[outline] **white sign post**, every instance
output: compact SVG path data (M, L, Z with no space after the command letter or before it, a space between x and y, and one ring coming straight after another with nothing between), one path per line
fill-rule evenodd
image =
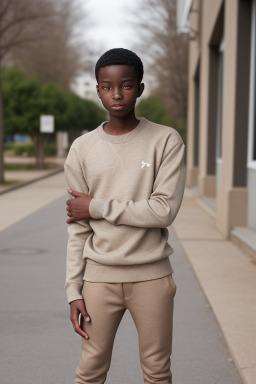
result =
M43 133L53 133L54 131L54 116L52 115L41 115L40 118L40 132Z

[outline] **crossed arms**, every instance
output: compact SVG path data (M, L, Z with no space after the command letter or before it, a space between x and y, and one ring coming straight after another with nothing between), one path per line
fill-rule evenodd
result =
M149 199L138 201L126 200L122 201L114 199L95 199L83 193L80 193L73 189L68 189L68 191L75 199L67 200L67 213L69 217L67 224L80 220L92 219L104 219L114 225L126 225L145 228L164 228L169 226L175 218L179 210L183 195L185 178L183 161L184 147L183 143L178 143L164 158L162 162L153 186L153 191Z

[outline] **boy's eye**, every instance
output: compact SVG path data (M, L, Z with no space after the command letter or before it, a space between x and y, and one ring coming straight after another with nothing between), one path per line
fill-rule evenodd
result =
M131 85L124 85L123 88L126 89L130 89L131 87Z
M107 86L103 86L102 89L105 90L109 90L111 88Z

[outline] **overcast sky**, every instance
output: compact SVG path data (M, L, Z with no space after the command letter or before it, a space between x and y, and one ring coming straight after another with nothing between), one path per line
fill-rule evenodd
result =
M129 21L132 18L128 11L128 7L136 12L136 0L87 0L85 3L85 7L88 11L89 19L89 26L86 32L86 36L90 41L92 47L100 54L104 53L108 49L121 47L129 49L133 49L132 42L136 37L133 29ZM95 92L95 79L89 76L84 77L79 79L76 87L75 88L78 93L82 96L88 95L87 96L92 97Z
M128 8L136 10L136 0L87 0L86 5L86 9L88 9L92 25L90 28L90 37L100 46L104 46L104 49L109 49L117 47L131 48L129 41L131 37L134 37L133 30L130 25L129 20L130 16L127 11Z

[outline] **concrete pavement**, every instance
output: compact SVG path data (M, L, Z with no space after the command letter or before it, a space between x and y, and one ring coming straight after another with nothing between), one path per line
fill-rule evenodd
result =
M1 212L0 219L0 232L39 209L61 196L65 199L65 193L68 198L66 191L66 187L64 179L63 172L61 172L20 188L12 190L0 196L0 207Z
M46 158L45 162L49 167L49 169L40 170L36 169L32 170L13 170L5 171L5 177L6 185L0 185L0 194L8 192L17 188L28 184L36 180L40 180L45 177L63 170L63 167L65 159L63 158L53 157L51 158ZM5 156L5 160L4 158L6 164L14 164L35 165L35 159L30 157L14 156Z
M178 289L176 301L176 309L180 313L176 322L176 328L183 324L185 328L180 328L175 332L173 368L177 378L177 384L237 384L239 380L233 371L229 372L233 359L245 384L256 384L256 307L255 303L256 281L256 267L249 257L231 242L225 240L215 228L213 219L196 203L197 195L192 191L186 190L181 210L175 222L174 231L190 263L190 266L180 249L172 258L174 265L176 282L178 276ZM59 174L0 196L1 215L0 220L0 230L9 229L2 232L1 249L3 249L3 240L12 231L4 249L4 264L7 270L2 277L2 281L10 284L8 273L12 275L11 291L12 295L10 302L0 307L6 310L14 310L14 317L7 315L13 330L19 324L27 310L24 306L24 314L15 311L16 304L15 293L19 293L18 303L22 302L22 295L33 298L32 303L28 313L33 314L33 306L36 302L33 296L37 291L36 285L29 286L30 273L23 268L31 262L38 281L38 293L43 296L42 310L47 309L54 315L54 307L48 308L47 300L58 307L60 298L44 296L49 290L48 284L53 290L57 282L60 296L64 299L63 287L59 285L60 274L55 270L48 271L48 264L42 264L43 257L40 252L46 247L54 246L50 253L54 255L56 244L61 244L57 252L63 273L64 267L65 239L63 239L65 216L63 205L66 198L63 174ZM210 332L208 324L211 311L213 311L228 347L231 355L227 355L223 342L218 334L218 329ZM200 294L200 289L195 289L196 283L189 284L193 279L193 274L189 271L192 267L202 289L206 296L207 301L201 296L202 301L200 305L194 305ZM9 265L21 245L10 244L16 237L20 240L23 235L24 256L19 255L13 265ZM218 369L215 364L216 354L211 354L216 342L218 345L216 350L223 349L219 364L223 364L222 369ZM54 201L59 198L60 205L63 225L55 214ZM33 243L38 240L41 246L35 245L34 250L39 249L38 260L26 254L33 251ZM48 321L42 312L35 316L39 323L44 319L43 330ZM77 357L72 360L74 365L79 353L72 344L68 344ZM125 331L127 336L120 345L129 345L129 331ZM185 370L190 358L193 369L190 373ZM54 227L58 231L52 239L47 239ZM178 293L183 291L186 298L178 310L182 300ZM29 340L34 335L23 325ZM41 345L41 352L49 355L49 350ZM40 219L39 212L45 212L47 218ZM32 329L40 333L40 329L33 323ZM138 383L134 380L110 382ZM15 265L21 268L21 276L19 269L13 274ZM60 330L61 340L67 336ZM64 326L63 311L60 329ZM210 369L211 361L215 363L212 372ZM204 370L208 373L209 379L204 378ZM206 326L203 336L199 331ZM202 308L207 308L206 318ZM71 382L55 380L55 383ZM14 376L6 382L15 381ZM21 353L21 361L26 358ZM195 318L194 307L198 313ZM34 230L39 235L34 237ZM64 360L69 355L65 352ZM130 379L135 376L130 372ZM8 253L10 247L15 249ZM8 340L4 341L8 348ZM42 228L47 233L43 235ZM16 284L22 282L22 287ZM184 355L189 359L184 361ZM28 243L30 248L25 250ZM180 346L179 339L183 339ZM180 260L183 260L181 269ZM41 343L45 342L39 337ZM189 274L189 278L183 279ZM59 363L59 357L55 356ZM48 263L52 260L47 258ZM57 262L54 258L53 263Z
M195 190L186 190L181 209L175 221L174 230L187 257L208 300L228 346L234 361L245 384L256 384L256 266L253 260L231 241L224 239L214 224L214 220L197 202L198 197Z

